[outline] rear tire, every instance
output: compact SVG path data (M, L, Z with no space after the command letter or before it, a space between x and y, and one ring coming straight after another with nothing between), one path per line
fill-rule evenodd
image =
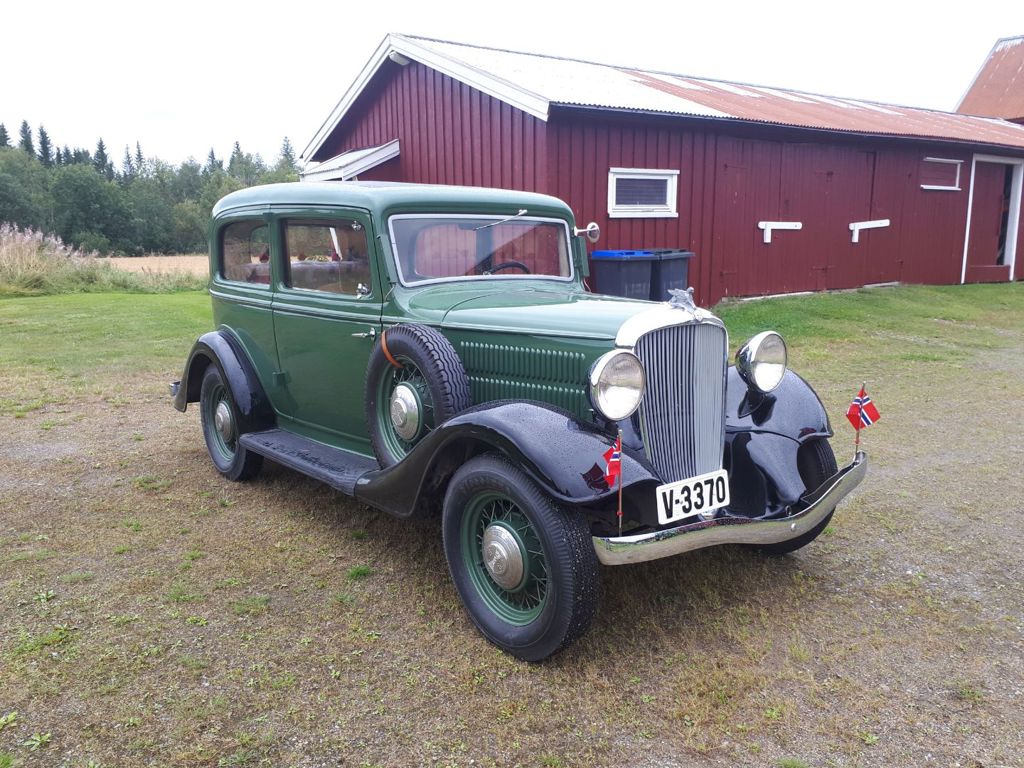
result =
M249 451L240 444L239 412L216 364L210 363L203 375L200 393L200 412L204 438L212 461L218 472L233 481L243 481L256 476L262 468L263 456Z
M456 472L449 485L444 502L442 526L445 552L451 576L471 620L487 639L510 654L527 661L540 661L564 649L587 631L599 605L601 592L600 569L587 523L578 515L562 509L522 471L503 456L488 454L473 458Z
M837 465L833 450L825 438L816 438L802 445L798 452L797 459L798 469L807 491L813 491L837 472ZM790 540L774 544L762 545L758 548L766 553L776 555L786 554L806 546L820 535L830 523L833 513L829 513L818 525L801 535Z

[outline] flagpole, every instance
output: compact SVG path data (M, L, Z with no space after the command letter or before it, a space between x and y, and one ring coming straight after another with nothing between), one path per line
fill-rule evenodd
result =
M623 491L622 478L622 432L620 428L618 432L619 462L619 471L617 475L618 483L618 507L617 514L618 518L619 536L622 537L623 516L622 495Z
M854 458L856 461L860 446L860 431L864 424L863 407L863 400L866 390L866 380L862 384L862 388L858 398L858 426L855 432L855 454Z

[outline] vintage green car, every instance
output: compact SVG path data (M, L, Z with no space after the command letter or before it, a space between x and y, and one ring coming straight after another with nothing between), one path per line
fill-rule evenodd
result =
M230 193L212 211L209 287L216 329L197 340L172 391L178 411L198 401L205 442L216 470L233 481L252 478L267 457L401 518L440 513L444 548L453 581L472 620L487 639L519 658L539 661L566 647L589 628L601 595L600 566L641 562L718 544L741 543L777 553L799 549L824 530L838 502L863 479L868 465L863 454L837 472L828 417L814 391L788 368L784 341L771 331L746 342L730 367L726 328L713 314L695 307L687 290L661 304L588 293L586 239L597 239L597 224L577 230L569 206L553 197L505 190L381 183L338 182L270 185Z

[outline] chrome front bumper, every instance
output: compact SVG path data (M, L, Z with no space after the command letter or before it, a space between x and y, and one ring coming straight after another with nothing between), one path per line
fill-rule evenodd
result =
M868 460L865 453L858 452L853 462L841 470L805 499L809 504L803 510L786 518L766 520L729 516L650 533L618 537L593 537L593 544L599 560L606 565L619 565L648 561L721 544L741 544L764 545L784 542L800 536L812 529L833 511L839 502L861 482L867 473Z

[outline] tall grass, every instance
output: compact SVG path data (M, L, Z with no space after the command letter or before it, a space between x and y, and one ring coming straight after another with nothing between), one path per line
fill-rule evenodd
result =
M165 293L186 290L197 290L204 287L205 282L202 278L180 273L130 272L117 269L93 253L82 252L64 244L59 238L31 229L20 229L12 225L0 223L0 297L92 292Z

